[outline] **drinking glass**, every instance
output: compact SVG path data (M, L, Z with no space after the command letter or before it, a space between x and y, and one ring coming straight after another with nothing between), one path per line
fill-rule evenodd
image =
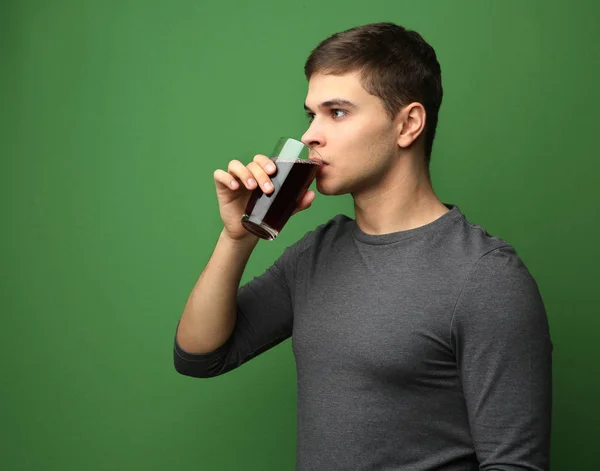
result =
M247 204L241 223L247 231L265 240L274 240L280 232L293 213L308 188L314 179L319 168L324 162L316 150L295 139L282 137L278 141L270 157L277 167L276 173L269 175L275 189L269 194L265 194L259 186L253 191Z

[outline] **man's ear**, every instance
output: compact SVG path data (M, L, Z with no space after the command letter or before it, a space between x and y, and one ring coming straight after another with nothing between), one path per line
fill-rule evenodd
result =
M417 102L409 104L402 108L397 117L397 128L398 134L397 143L399 147L406 148L413 144L413 143L424 130L426 119L426 112L422 104Z

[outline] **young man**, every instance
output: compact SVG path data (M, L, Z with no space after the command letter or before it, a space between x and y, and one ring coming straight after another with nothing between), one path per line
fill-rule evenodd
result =
M298 470L548 470L551 412L551 342L545 309L536 283L512 246L467 220L457 205L441 203L434 193L429 176L429 163L442 96L441 71L434 51L417 33L388 22L354 28L325 39L312 53L304 67L309 83L305 106L311 123L302 140L319 151L326 164L315 178L318 192L325 195L353 194L356 220L339 214L295 243L262 275L239 288L242 272L258 240L239 224L246 202L257 183L269 193L270 160L260 155L247 165L232 160L227 171L218 170L213 174L224 227L213 254L193 290L178 325L174 355L175 367L181 374L204 378L226 373L291 336L298 381ZM308 209L316 194L308 190L296 211Z

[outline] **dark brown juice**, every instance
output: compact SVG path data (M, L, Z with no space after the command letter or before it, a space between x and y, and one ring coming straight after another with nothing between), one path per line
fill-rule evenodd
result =
M246 229L258 236L268 240L273 239L272 235L260 225L265 224L277 232L281 230L296 208L300 200L314 179L320 164L309 160L281 161L276 161L277 172L270 177L275 189L269 194L265 194L259 187L253 191L247 205L245 214L249 217L243 217L242 223Z

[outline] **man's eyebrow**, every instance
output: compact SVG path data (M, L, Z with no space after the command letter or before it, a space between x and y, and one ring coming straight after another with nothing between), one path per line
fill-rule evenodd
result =
M355 108L358 106L348 100L336 98L322 102L318 107L322 109L325 108L330 108L338 106L342 106L350 108ZM311 112L311 109L304 103L304 109Z

